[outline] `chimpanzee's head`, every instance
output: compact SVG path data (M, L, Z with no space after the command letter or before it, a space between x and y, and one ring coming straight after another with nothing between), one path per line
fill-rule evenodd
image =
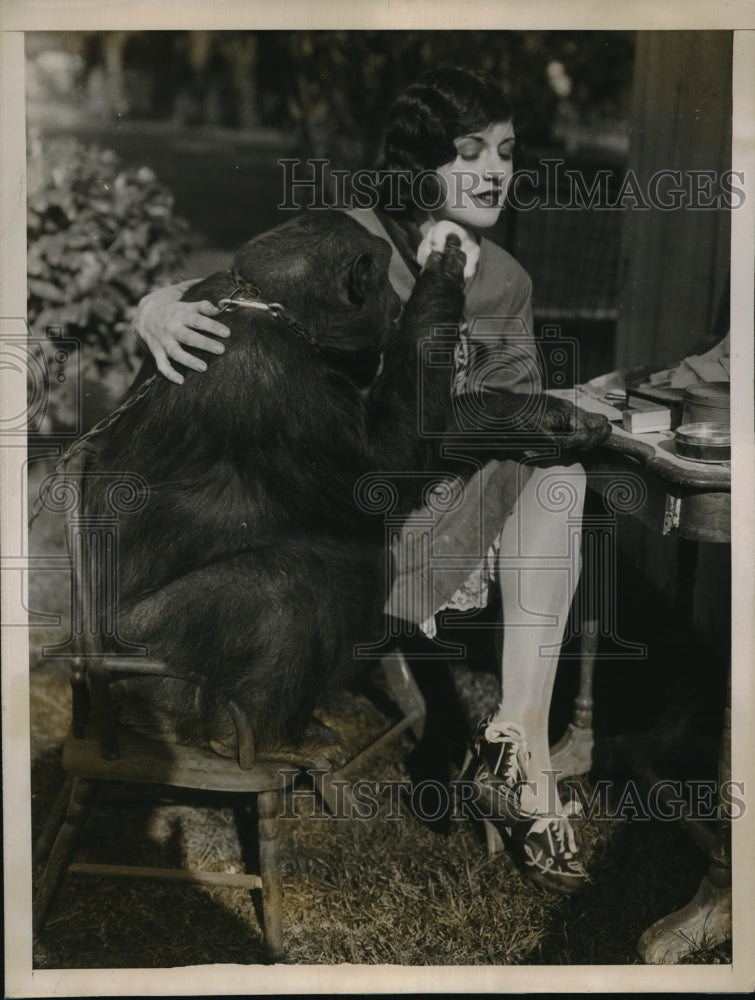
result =
M298 320L326 354L359 381L371 381L378 366L384 335L398 317L401 307L399 297L390 285L388 274L391 252L387 241L373 235L344 213L331 211L312 211L301 215L251 240L236 253L234 265L240 276L258 288L262 302L281 302L289 316Z

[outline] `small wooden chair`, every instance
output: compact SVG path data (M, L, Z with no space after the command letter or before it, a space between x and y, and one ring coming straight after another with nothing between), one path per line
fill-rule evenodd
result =
M256 760L251 726L236 704L229 706L239 747L237 761L198 747L169 744L146 738L118 727L109 688L114 681L137 675L171 676L165 664L148 660L104 658L98 662L75 661L72 673L73 723L63 747L62 763L68 778L36 846L34 861L48 861L34 900L34 932L39 932L44 926L51 904L66 874L133 877L254 889L262 892L266 951L271 961L283 959L277 817L280 813L282 790L293 782L297 772L290 764ZM89 812L98 783L114 781L255 796L258 818L260 874L236 874L71 862L79 832ZM96 718L90 716L90 692Z
M330 801L330 785L322 786L322 776L332 769L322 743L313 738L301 747L301 762L262 760L257 756L250 719L237 703L227 704L236 737L237 759L220 756L211 750L147 738L119 724L111 687L116 681L137 677L169 678L178 676L166 663L138 655L106 655L100 652L103 638L96 634L96 604L108 596L89 591L86 568L96 558L112 560L101 578L113 581L113 562L117 556L117 519L90 521L79 515L80 495L78 484L66 479L66 490L58 490L44 506L53 511L66 514L67 538L72 564L72 636L66 643L44 652L71 662L72 726L63 744L62 763L67 777L33 853L35 864L47 862L33 904L33 932L41 933L57 892L67 874L128 877L261 890L265 945L270 961L283 959L278 821L284 791L292 786L301 769L315 770L324 799ZM259 841L259 875L72 862L78 835L94 801L96 787L104 781L251 796L256 800ZM402 718L364 748L336 776L352 775L355 767L410 727L420 736L425 704L402 656L394 653L382 660L386 694L398 706ZM111 502L132 502L114 490ZM103 543L103 534L111 533L108 545Z
M245 715L236 704L229 705L238 745L238 759L225 758L205 748L156 741L118 726L109 687L114 681L135 676L171 677L168 667L159 661L106 657L98 661L75 660L71 676L73 715L72 727L63 745L62 762L67 779L34 850L34 864L47 863L33 903L33 932L40 932L66 873L116 878L127 877L261 890L265 945L269 961L283 960L278 820L284 791L292 786L301 768L314 770L316 784L327 804L334 807L331 779L352 779L356 769L408 728L418 731L423 716L421 699L402 656L396 653L382 661L388 696L401 708L402 718L355 755L340 771L330 770L321 748L301 746L302 756L310 762L297 767L288 762L256 759L252 729ZM208 872L195 869L171 869L72 862L79 833L93 803L100 782L120 782L252 796L256 801L259 844L259 874Z

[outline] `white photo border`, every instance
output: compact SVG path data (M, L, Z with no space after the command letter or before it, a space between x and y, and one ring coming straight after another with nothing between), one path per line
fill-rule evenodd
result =
M477 0L401 0L350 2L291 0L285 5L252 5L239 0L163 0L158 4L96 0L5 0L1 10L2 64L0 120L2 124L0 294L2 324L26 313L24 32L38 30L216 28L409 29L657 29L734 30L734 92L733 169L744 171L747 199L741 210L732 213L732 390L736 415L733 448L733 644L732 773L753 788L755 713L753 563L755 452L753 445L753 261L755 257L755 13L752 2L641 0L615 5L578 0L531 0L525 13L521 2ZM4 627L2 686L6 995L10 997L74 996L249 995L276 993L486 993L626 991L725 992L755 989L755 951L750 944L755 892L753 811L733 826L733 865L734 958L731 966L396 967L355 966L202 966L178 969L78 970L31 970L31 902L28 639L24 627ZM23 443L0 439L0 480L2 485L1 551L7 556L26 551L26 519L19 487L26 457ZM25 375L4 371L0 373L0 417L8 419L25 408ZM24 609L10 606L13 589L2 587L3 621L19 621Z

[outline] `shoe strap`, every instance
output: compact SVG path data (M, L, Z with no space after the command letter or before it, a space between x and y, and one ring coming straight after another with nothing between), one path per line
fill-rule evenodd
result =
M505 753L503 745L508 744L512 750L508 771L515 760L519 771L519 778L526 780L530 755L527 746L524 728L520 723L505 721L491 720L490 717L481 722L478 731L486 742L490 744L502 744L501 754ZM499 774L503 779L514 780L516 776L512 774L505 775ZM502 759L500 757L495 769L498 774Z
M489 718L482 723L480 728L483 728L483 736L486 741L491 743L502 742L512 742L516 744L526 744L526 740L524 728L520 723L514 722L493 720Z

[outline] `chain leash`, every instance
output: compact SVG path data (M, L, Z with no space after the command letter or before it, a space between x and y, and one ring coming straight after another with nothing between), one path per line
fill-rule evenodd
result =
M122 414L132 407L149 393L159 376L155 373L146 380L133 395L128 397L114 410L73 443L56 462L51 473L46 480L46 484L39 494L32 508L28 524L30 531L35 521L45 506L48 495L53 487L55 478L70 462L74 457L87 448L89 440L93 437L107 429L120 418Z
M157 372L148 378L133 395L129 396L113 411L75 441L56 462L51 473L47 478L46 485L40 492L32 508L28 523L29 531L44 507L57 475L76 455L85 450L90 439L106 430L128 410L135 405L149 393L159 377ZM232 269L230 274L234 287L230 297L221 299L218 304L221 313L233 307L253 308L269 312L274 316L287 324L296 334L307 342L315 351L319 351L319 346L300 321L288 315L281 303L265 303L260 301L261 291L253 285L245 281L236 269ZM239 298L235 297L242 294L249 297Z

